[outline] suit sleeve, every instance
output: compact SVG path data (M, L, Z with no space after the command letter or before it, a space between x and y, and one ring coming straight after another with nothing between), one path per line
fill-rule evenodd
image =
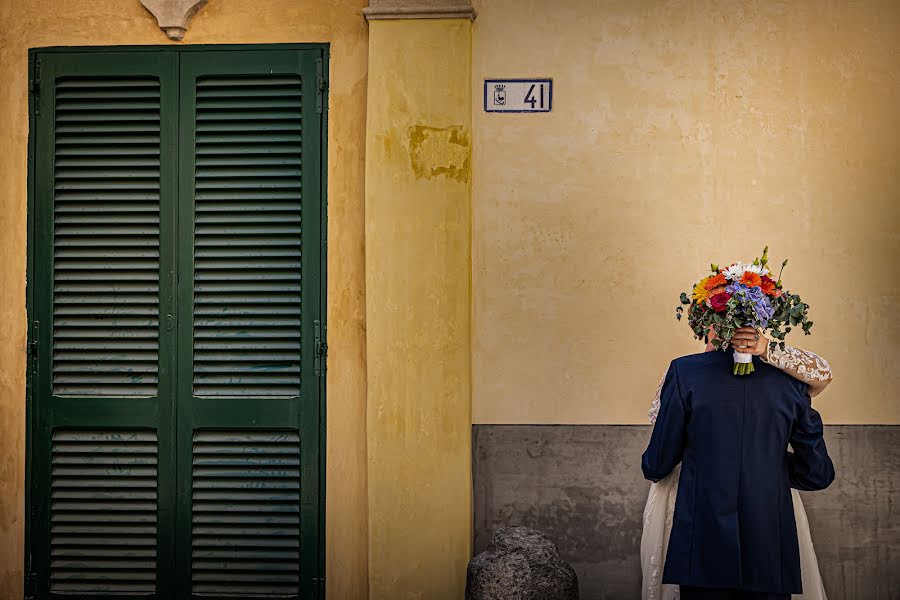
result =
M787 452L787 459L791 486L797 489L809 491L826 489L833 481L835 476L834 468L823 438L823 424L819 413L812 408L810 396L804 391L798 401L798 415L793 428L790 442L793 452Z
M682 459L684 451L686 425L688 412L685 407L679 384L677 371L674 360L670 365L661 389L659 411L648 446L642 457L642 470L645 478L655 482L667 476Z

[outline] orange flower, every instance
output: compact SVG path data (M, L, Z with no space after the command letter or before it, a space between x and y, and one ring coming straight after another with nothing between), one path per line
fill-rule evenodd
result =
M750 271L745 271L743 275L739 282L749 287L759 287L761 283L761 279L759 275Z
M726 284L727 280L724 274L720 273L708 279L705 284L705 288L708 290L711 290L715 288Z
M762 276L760 286L764 294L771 296L775 295L776 287L776 283L772 279L767 276Z

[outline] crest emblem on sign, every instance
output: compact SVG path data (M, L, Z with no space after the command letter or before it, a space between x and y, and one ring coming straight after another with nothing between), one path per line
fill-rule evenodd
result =
M506 105L506 86L503 84L496 84L494 87L494 105Z

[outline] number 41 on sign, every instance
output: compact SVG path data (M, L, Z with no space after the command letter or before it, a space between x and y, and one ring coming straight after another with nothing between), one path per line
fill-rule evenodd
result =
M550 112L552 105L552 79L547 78L543 79L485 79L484 84L484 111L489 112Z

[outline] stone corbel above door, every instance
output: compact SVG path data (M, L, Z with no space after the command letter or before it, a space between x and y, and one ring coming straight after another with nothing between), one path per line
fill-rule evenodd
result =
M386 19L441 19L464 18L474 20L477 14L469 0L370 0L369 6L362 10L367 20Z
M156 18L160 28L171 40L178 41L182 40L192 17L206 4L208 0L140 0L141 4Z

